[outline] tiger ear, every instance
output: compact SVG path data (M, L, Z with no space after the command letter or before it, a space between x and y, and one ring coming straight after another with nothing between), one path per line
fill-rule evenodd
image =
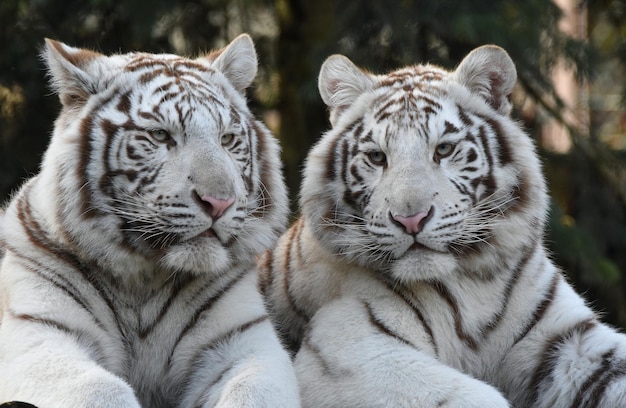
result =
M215 68L222 72L235 88L238 91L243 94L246 88L250 86L257 74L257 56L252 39L248 34L242 34L237 37L228 45L222 49L201 57L209 60Z
M320 94L324 102L330 108L330 121L333 126L341 114L361 95L373 87L374 81L373 76L362 70L346 57L341 55L332 55L326 59L321 68L318 80L318 86Z
M517 78L517 72L514 64L507 52L503 49L494 45L486 45L475 49L468 54L462 61L457 68L454 73L456 80L470 89L470 91L481 96L496 110L502 114L508 115L511 109L511 105L509 99Z
M42 54L44 60L48 68L48 72L51 78L51 86L59 96L61 101L64 106L72 106L83 103L87 100L89 96L97 92L97 76L92 75L89 71L90 64L96 59L103 57L103 55L93 51L71 47L63 43L46 38L45 41L45 48Z

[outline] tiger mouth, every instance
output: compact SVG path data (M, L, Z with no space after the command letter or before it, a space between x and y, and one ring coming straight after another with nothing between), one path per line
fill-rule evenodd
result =
M426 251L442 253L447 253L449 252L433 248L419 242L415 241L409 248L406 252L415 251Z
M409 249L409 251L414 250L432 250L432 249L418 242L414 242Z
M202 232L195 237L199 238L203 238L201 237L208 238L214 238L218 236L216 235L215 231L211 228L208 229Z

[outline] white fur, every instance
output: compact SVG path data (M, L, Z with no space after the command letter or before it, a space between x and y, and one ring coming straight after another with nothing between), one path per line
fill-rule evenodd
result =
M299 407L298 389L292 364L272 327L259 294L254 264L257 254L274 244L287 221L287 196L281 173L277 140L248 112L243 93L256 74L256 54L250 38L244 34L218 53L191 60L172 55L130 54L106 56L48 40L45 53L53 86L64 104L39 174L25 183L0 219L5 254L0 271L0 401L19 400L43 407L184 407L197 406L240 407ZM202 195L235 202L216 219L207 204L202 204Z
M281 238L277 246L260 260L260 285L286 343L291 345L305 406L310 407L488 407L520 406L567 407L574 405L611 407L626 405L626 337L601 323L548 258L542 242L549 201L534 143L508 115L510 108L507 98L516 80L514 64L501 48L486 45L470 53L453 73L430 65L409 66L379 77L364 73L344 57L330 57L320 71L320 93L330 109L333 126L310 151L305 168L300 200L302 216ZM416 235L408 234L394 216L408 217L433 211Z

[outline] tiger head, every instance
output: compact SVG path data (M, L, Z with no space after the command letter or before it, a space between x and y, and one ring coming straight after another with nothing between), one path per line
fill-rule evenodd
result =
M278 144L267 128L254 118L246 104L245 91L257 74L257 58L250 36L241 35L222 50L193 59L167 54L132 53L108 56L47 39L44 53L52 83L62 102L62 111L56 122L53 137L44 159L39 185L50 186L49 198L40 193L40 200L58 197L51 207L51 217L59 221L59 235L87 259L96 259L113 270L152 268L156 267L200 273L225 271L235 262L253 262L255 255L273 244L286 225L288 213L286 191L282 178Z
M380 271L400 282L437 279L451 273L493 274L511 258L510 254L533 244L541 238L547 205L546 190L533 142L509 116L511 108L509 97L516 81L516 69L507 53L497 46L483 46L472 51L453 72L431 65L419 65L402 68L385 75L374 75L360 69L344 56L330 56L321 67L319 87L322 98L329 108L332 127L312 149L307 159L300 199L303 215L321 243L330 251L348 261Z

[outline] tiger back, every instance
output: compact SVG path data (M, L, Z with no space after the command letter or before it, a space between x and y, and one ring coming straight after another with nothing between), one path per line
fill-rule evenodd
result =
M292 364L273 330L256 287L255 255L274 244L286 225L288 209L279 156L279 146L266 127L252 116L246 104L245 92L257 73L256 53L250 37L242 34L222 50L193 59L167 54L132 53L108 56L47 39L44 53L53 86L63 104L39 173L25 183L9 204L1 220L4 255L0 271L0 401L21 400L42 407L186 407L195 406L244 407L291 407L300 405Z
M304 406L345 407L501 407L510 405L520 407L626 406L626 337L601 322L551 262L542 243L548 208L547 190L533 142L510 116L510 95L516 81L516 68L507 53L497 46L483 46L469 53L453 72L433 65L408 66L381 76L365 72L343 56L332 56L323 64L319 78L320 95L329 108L332 127L308 153L300 195L301 216L260 261L260 287L283 338L294 355Z

